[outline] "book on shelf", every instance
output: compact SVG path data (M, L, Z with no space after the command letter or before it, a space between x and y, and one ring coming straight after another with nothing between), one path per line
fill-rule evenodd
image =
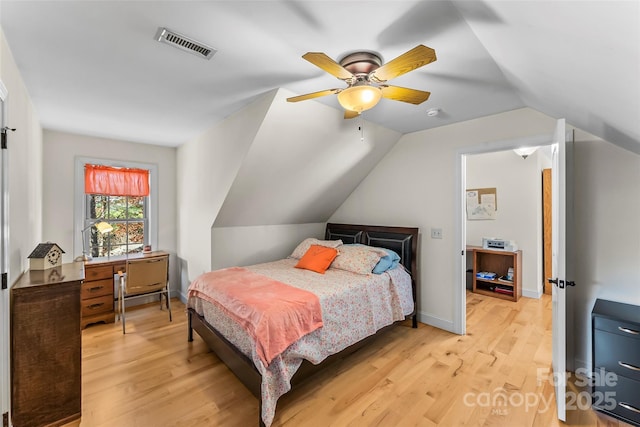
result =
M506 276L501 276L497 278L498 281L509 284L513 284L513 280L511 280Z
M497 286L494 288L494 292L502 294L511 295L513 295L513 289L508 289Z
M477 272L476 275L477 278L484 279L494 280L497 276L497 274L492 272Z

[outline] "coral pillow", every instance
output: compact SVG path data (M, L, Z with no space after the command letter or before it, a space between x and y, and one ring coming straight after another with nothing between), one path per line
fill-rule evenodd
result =
M337 249L318 245L311 245L310 247L295 266L297 268L305 269L323 274L336 257L338 253Z

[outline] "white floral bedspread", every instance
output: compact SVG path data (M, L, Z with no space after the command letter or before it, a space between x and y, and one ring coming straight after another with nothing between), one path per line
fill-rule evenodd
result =
M267 427L272 423L278 398L290 390L290 381L305 358L316 365L329 356L373 334L381 328L404 318L413 312L413 301L410 275L401 267L389 271L380 275L361 275L331 268L323 275L294 267L298 259L285 259L277 261L245 267L254 272L293 286L313 292L319 297L324 326L300 339L272 361L268 367L264 366L257 354L251 337L234 321L227 317L214 305L200 299L190 298L188 304L253 361L262 376L262 419Z

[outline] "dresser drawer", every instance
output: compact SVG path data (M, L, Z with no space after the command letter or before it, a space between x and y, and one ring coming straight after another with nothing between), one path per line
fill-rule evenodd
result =
M121 263L117 264L114 264L113 267L113 271L115 275L116 273L117 275L118 271L126 272L126 263Z
M82 316L91 316L97 314L113 311L113 294L103 296L84 300L81 301L81 310Z
M603 367L609 372L613 372L621 376L640 381L640 340L620 335L599 330L594 330L594 339L597 344L594 353L594 363L596 369ZM640 389L637 393L640 394Z
M113 279L105 279L99 280L86 282L82 284L81 291L81 299L83 300L100 296L109 295L113 295Z
M640 342L640 326L636 324L626 322L623 320L617 320L600 317L594 317L593 327L595 329L609 332L636 340Z
M106 266L85 266L85 281L90 281L104 279L112 279L113 275L113 269L111 265Z
M598 385L594 388L593 403L596 409L604 410L617 415L625 419L636 423L640 423L640 382L619 376L616 381L612 381L608 384Z

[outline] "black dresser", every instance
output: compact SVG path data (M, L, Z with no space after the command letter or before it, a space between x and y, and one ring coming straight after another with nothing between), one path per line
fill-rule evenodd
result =
M640 426L640 306L627 304L605 300L597 299L592 312L592 352L594 383L592 390L593 396L593 408L629 423Z

